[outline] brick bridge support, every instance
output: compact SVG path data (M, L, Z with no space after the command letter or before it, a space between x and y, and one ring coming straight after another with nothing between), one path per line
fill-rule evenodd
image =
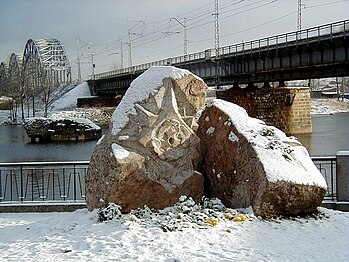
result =
M269 125L272 125L280 129L289 135L293 134L308 133L312 133L312 126L310 110L311 106L310 93L309 88L283 87L255 89L245 88L243 89L234 87L225 91L217 91L217 98L232 102L246 109L247 113L252 117L255 117L264 121Z

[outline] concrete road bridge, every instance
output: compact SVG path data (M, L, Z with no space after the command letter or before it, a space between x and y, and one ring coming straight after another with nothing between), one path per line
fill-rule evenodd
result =
M124 93L132 81L151 66L159 66L170 65L187 69L200 76L209 85L233 85L262 83L267 87L269 82L281 82L281 86L284 81L318 78L348 76L349 72L349 19L288 33L222 47L218 51L214 49L208 49L204 51L183 56L170 58L94 75L89 82L91 89L95 95L104 96L113 96Z

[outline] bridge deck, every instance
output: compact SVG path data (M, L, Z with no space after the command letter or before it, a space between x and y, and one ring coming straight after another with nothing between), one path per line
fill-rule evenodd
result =
M187 69L203 78L208 85L227 85L237 83L280 81L338 76L345 76L349 74L349 19L346 20L293 32L273 36L223 47L219 49L219 57L213 48L204 51L162 60L98 74L89 82L96 94L114 94L118 92L124 92L128 87L131 81L151 66L158 66L171 65Z

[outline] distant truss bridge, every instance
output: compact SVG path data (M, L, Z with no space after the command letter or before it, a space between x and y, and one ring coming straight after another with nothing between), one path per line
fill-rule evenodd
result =
M23 53L11 53L9 63L1 62L0 67L0 95L6 95L14 98L22 96L30 96L36 94L49 86L57 86L71 81L71 67L66 53L63 46L59 40L55 39L29 39L26 43Z

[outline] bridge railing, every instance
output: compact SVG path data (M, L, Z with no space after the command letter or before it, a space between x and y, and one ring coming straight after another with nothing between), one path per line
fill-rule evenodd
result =
M85 178L89 161L80 161L76 162L44 162L0 163L0 203L13 202L85 202Z
M337 193L336 174L337 176L336 169L337 162L336 160L336 156L318 156L316 157L312 157L312 159L315 165L319 170L322 174L326 181L328 187L327 189L327 193L325 197L325 200L337 201Z
M235 55L240 53L247 52L263 51L270 48L277 48L317 41L324 37L345 36L347 31L349 31L349 20L346 20L338 22L324 25L292 32L273 36L232 45L223 47L219 50L221 55L229 55L233 54Z
M42 162L20 163L0 163L0 204L17 203L28 203L47 202L63 203L72 202L85 203L85 180L89 161L75 161L73 162ZM313 161L324 177L328 186L328 191L324 200L336 201L337 197L336 184L336 156L325 157L312 157Z
M279 48L319 40L322 38L327 37L331 38L334 37L346 36L346 34L349 30L349 19L332 23L292 32L259 39L227 46L219 48L219 52L220 56L227 56L235 55L246 52L254 52L258 50L262 51L270 48ZM158 66L173 65L198 60L210 60L216 58L216 54L215 49L207 49L207 50L199 52L181 56L159 60L152 62L101 73L94 75L94 79L100 79L134 73L138 71L143 71L153 66Z

